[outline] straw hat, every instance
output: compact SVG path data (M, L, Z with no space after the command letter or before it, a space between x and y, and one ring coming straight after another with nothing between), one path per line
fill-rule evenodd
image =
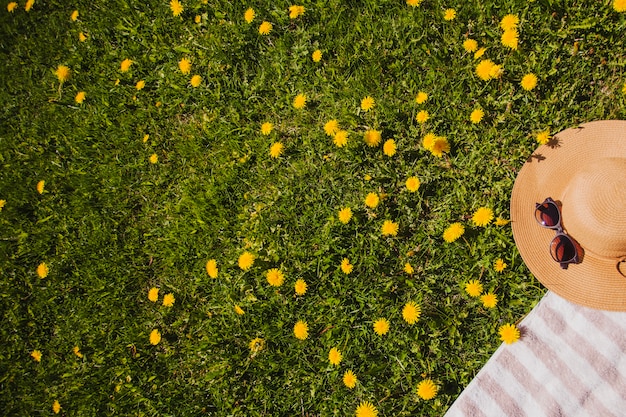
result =
M532 273L544 286L567 300L589 307L606 310L626 311L626 121L614 120L592 122L565 130L555 135L548 144L539 146L522 167L516 179L512 192L510 212L513 235L521 256ZM563 231L579 245L578 262L569 264L564 268L551 255L551 243L557 234L554 229L543 227L535 217L536 204L542 204L549 196L558 203L561 213L560 221Z

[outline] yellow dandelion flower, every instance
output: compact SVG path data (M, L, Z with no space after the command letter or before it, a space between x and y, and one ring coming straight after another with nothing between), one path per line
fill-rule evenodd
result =
M348 138L348 132L344 130L340 130L338 131L337 131L333 138L333 142L336 146L340 148L343 147L347 144Z
M249 342L249 347L252 356L256 356L259 352L263 350L265 343L264 339L258 337L253 339Z
M626 82L625 82L622 88L622 92L625 96L626 94Z
M436 134L431 133L427 133L424 137L422 141L422 144L425 149L431 151L434 147L435 142L437 138Z
M364 134L364 140L366 144L370 147L374 147L379 145L382 139L381 132L377 130L369 129L371 130L367 130Z
M157 345L161 340L161 334L158 329L153 329L155 330L152 330L149 336L149 340L152 345Z
M307 290L307 286L306 282L302 279L298 279L295 283L294 288L296 294L299 295L303 295L305 294Z
M80 31L78 36L79 38L80 43L81 42L85 42L87 39L87 35L85 33L81 32Z
M519 24L519 20L518 16L512 14L508 14L502 18L500 24L500 28L505 31L510 30L515 30Z
M304 94L299 94L294 98L293 103L293 107L297 109L302 109L306 107L307 100L307 96Z
M350 262L348 258L343 258L341 264L341 268L342 272L346 274L350 274L351 273L353 269L353 265Z
M404 270L407 274L412 275L414 273L414 269L410 263L405 263Z
M499 328L498 333L499 331L500 340L507 344L511 344L518 341L520 337L520 332L518 328L514 325L510 324L505 324Z
M497 304L497 296L491 292L480 296L480 300L485 308L494 308Z
M7 11L11 13L18 7L18 3L16 2L9 2L7 5Z
M266 279L268 283L272 286L278 287L282 285L284 282L284 275L280 270L276 268L272 268L266 272Z
M399 224L390 220L385 220L381 228L381 232L383 236L396 236L398 232L399 228Z
M71 71L70 68L64 65L59 65L55 71L55 74L60 82L63 83L69 79L71 75Z
M353 372L352 370L346 370L344 374L342 379L344 384L347 388L352 389L356 386L358 380L356 376Z
M520 84L524 90L529 91L535 88L537 84L538 80L536 75L532 73L531 73L524 75L520 83Z
M449 154L450 149L450 145L446 137L441 136L437 136L435 140L432 147L431 152L434 156L441 158L442 157L444 152Z
M338 214L338 218L341 223L346 224L350 221L353 215L352 211L350 207L345 207L340 210Z
M426 102L428 98L428 94L422 91L419 91L415 99L416 103L418 104L422 104Z
M127 58L123 60L120 65L120 71L123 72L127 72L130 68L130 67L133 63L134 62L130 59Z
M218 270L217 263L215 259L210 259L206 262L205 269L206 271L209 276L209 277L214 278L214 279L218 277Z
M519 35L516 29L511 29L509 30L505 30L501 36L501 43L505 46L511 49L516 50L518 47Z
M244 315L244 310L238 305L234 305L234 310L237 315Z
M386 334L389 330L390 326L389 321L385 318L380 318L374 322L373 327L376 334L381 336Z
M478 49L474 54L474 59L478 59L482 57L486 52L486 48L483 47L483 48Z
M261 133L264 135L269 135L272 131L274 126L273 125L271 122L266 122L261 125Z
M475 68L475 71L478 76L481 80L486 81L492 78L491 76L491 72L494 65L495 65L492 60L487 59L479 62Z
M300 320L295 323L293 330L295 337L300 340L305 340L308 336L308 325L305 321Z
M153 153L149 158L149 162L152 164L156 164L158 161L158 155L155 153Z
M482 109L478 108L472 111L470 115L470 119L471 123L476 124L480 123L484 116L484 112Z
M36 362L40 362L42 357L42 354L40 350L33 350L30 355L33 359Z
M456 16L456 12L455 9L449 8L444 11L444 20L449 21L453 20Z
M489 224L494 217L493 210L487 207L481 207L475 211L472 217L472 220L475 226L485 226Z
M549 130L545 130L536 134L536 140L538 143L543 145L548 143L550 139L550 134Z
M340 351L337 348L333 347L329 352L328 356L329 362L333 365L339 365L342 359L342 355Z
M37 268L37 274L40 279L46 278L47 277L49 273L49 269L46 263L43 262L39 264Z
M618 12L626 12L626 0L613 0L613 4L612 5L614 10Z
M478 48L478 44L476 40L468 38L463 43L463 47L465 51L469 53L476 52Z
M159 292L159 288L153 287L149 289L148 293L148 297L149 301L154 302L155 302L158 300Z
M79 358L83 358L83 355L81 351L80 353L80 348L78 346L74 346L72 352Z
M202 19L203 18L199 15L196 15L194 19L194 22L198 24L200 24Z
M2 211L2 210L6 204L6 200L0 200L0 211Z
M145 134L143 138L142 137L142 142L145 143L149 140L150 135L149 134Z
M245 271L249 270L253 265L256 256L249 252L245 251L239 256L238 260L238 264L239 268Z
M391 139L388 139L383 145L383 152L386 156L391 157L396 154L396 145L395 140Z
M403 308L402 313L403 319L409 324L415 324L419 319L421 315L421 310L420 306L413 302L407 302Z
M378 411L374 405L370 402L366 401L362 401L356 409L355 413L355 417L377 417L378 415Z
M366 181L370 181L372 179L371 175L367 174L365 175L364 176L364 180Z
M43 194L45 186L45 181L43 180L41 180L37 183L36 188L36 189L39 194Z
M289 7L289 15L290 19L295 19L304 14L305 10L304 6L298 5L293 5Z
M312 53L312 60L317 63L318 62L320 62L322 58L322 51L318 49Z
M252 8L248 8L244 13L244 17L245 21L249 24L254 20L256 14L254 9Z
M503 226L507 225L510 221L511 220L505 219L499 217L495 220L494 224L497 226Z
M187 58L183 58L179 61L178 66L180 70L183 74L189 74L192 66L191 61Z
M57 414L60 412L61 408L61 406L58 400L55 400L52 405L52 409L53 413Z
M142 90L145 86L145 81L143 80L139 80L136 84L135 88L139 91L140 90Z
M463 225L459 222L455 222L448 226L445 230L443 234L443 238L447 243L451 243L455 241L461 237L464 233L465 229Z
M478 297L482 294L483 288L482 284L477 280L470 280L470 281L466 283L465 288L466 293L470 296L473 297Z
M490 73L489 74L492 79L500 78L504 72L504 71L501 65L495 64L491 67Z
M283 153L284 149L284 145L280 142L274 142L270 147L270 157L273 158L277 158Z
M421 184L419 178L415 176L411 176L406 180L405 185L408 191L412 192L416 192L419 188Z
M375 104L375 100L370 96L365 96L361 101L361 102L360 106L362 110L367 112L373 108Z
M414 7L418 7L422 0L406 0L407 5Z
M175 302L175 298L173 294L171 293L169 293L164 295L162 305L166 307L171 307L173 306Z
M195 76L194 74L190 80L190 83L192 87L196 88L200 86L202 82L202 78L201 76L196 74Z
M435 397L438 391L438 388L435 384L431 379L426 379L419 382L417 386L417 394L421 399L425 400L429 400Z
M504 270L508 265L501 259L497 259L494 263L494 270L497 272L503 272Z
M260 35L268 35L271 31L273 28L273 24L267 21L263 21L260 25L258 30Z
M179 0L171 0L170 3L170 8L174 16L178 16L181 15L184 10L184 8Z
M422 110L418 112L416 116L416 121L421 124L426 122L429 118L429 114L428 111L424 110Z
M327 136L333 136L340 130L338 122L336 119L334 119L327 121L324 125L324 130Z
M70 17L71 21L76 21L78 19L79 15L79 14L78 10L74 10L71 15Z
M81 104L84 102L86 95L87 94L83 91L81 91L77 93L75 97L75 101L77 104Z
M368 193L365 199L365 204L367 207L374 208L379 204L380 199L378 195L375 193L372 192Z

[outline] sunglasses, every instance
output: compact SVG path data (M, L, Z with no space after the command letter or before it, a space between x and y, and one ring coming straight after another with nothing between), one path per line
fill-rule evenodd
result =
M536 203L535 214L535 219L542 227L554 230L556 231L556 235L551 242L550 247L550 253L553 259L560 264L561 268L567 269L569 264L579 262L579 245L575 240L565 233L561 224L561 211L559 205L551 197L547 197L542 204Z

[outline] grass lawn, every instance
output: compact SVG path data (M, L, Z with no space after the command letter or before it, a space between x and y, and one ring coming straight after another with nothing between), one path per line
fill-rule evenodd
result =
M540 142L563 129L596 119L626 119L626 2L622 0L451 1L361 0L250 1L201 0L119 1L2 0L0 16L0 409L8 416L371 416L441 416L500 344L499 327L520 322L546 291L523 265L508 224L510 193L518 170Z

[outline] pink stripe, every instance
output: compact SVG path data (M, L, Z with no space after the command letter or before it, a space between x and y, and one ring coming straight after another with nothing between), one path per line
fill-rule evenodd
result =
M593 394L592 389L583 383L560 358L558 354L543 340L534 332L530 329L526 327L524 337L528 340L527 345L537 358L541 361L543 366L551 372L571 394L572 398L578 400L578 403L581 408L588 411L592 415L596 415L606 417L615 415L612 412L604 407Z
M599 376L623 398L625 398L626 392L626 382L623 377L617 370L614 364L600 352L587 340L571 329L560 314L556 311L547 306L545 306L540 315L555 334L559 335L563 335L563 342L572 348L576 353L587 361L597 372ZM614 339L619 337L619 329L613 329L618 331L614 333L610 339ZM590 328L590 333L594 330L601 330L598 326L597 328Z
M599 310L588 309L585 315L586 318L593 324L610 340L614 341L622 352L626 352L626 328L623 324L619 325L605 315L611 313L605 313Z
M496 380L486 373L481 374L479 373L477 377L478 383L483 386L485 391L489 394L490 398L499 406L506 416L511 417L524 416L526 415L516 402L516 400L507 393Z
M464 416L473 417L487 417L477 405L477 404L470 399L468 395L464 395L461 401L458 405L458 409ZM452 408L456 408L455 404Z
M524 394L532 396L542 409L547 416L559 416L564 415L562 408L555 399L533 375L508 349L502 351L495 361L504 368L507 369L526 390Z

